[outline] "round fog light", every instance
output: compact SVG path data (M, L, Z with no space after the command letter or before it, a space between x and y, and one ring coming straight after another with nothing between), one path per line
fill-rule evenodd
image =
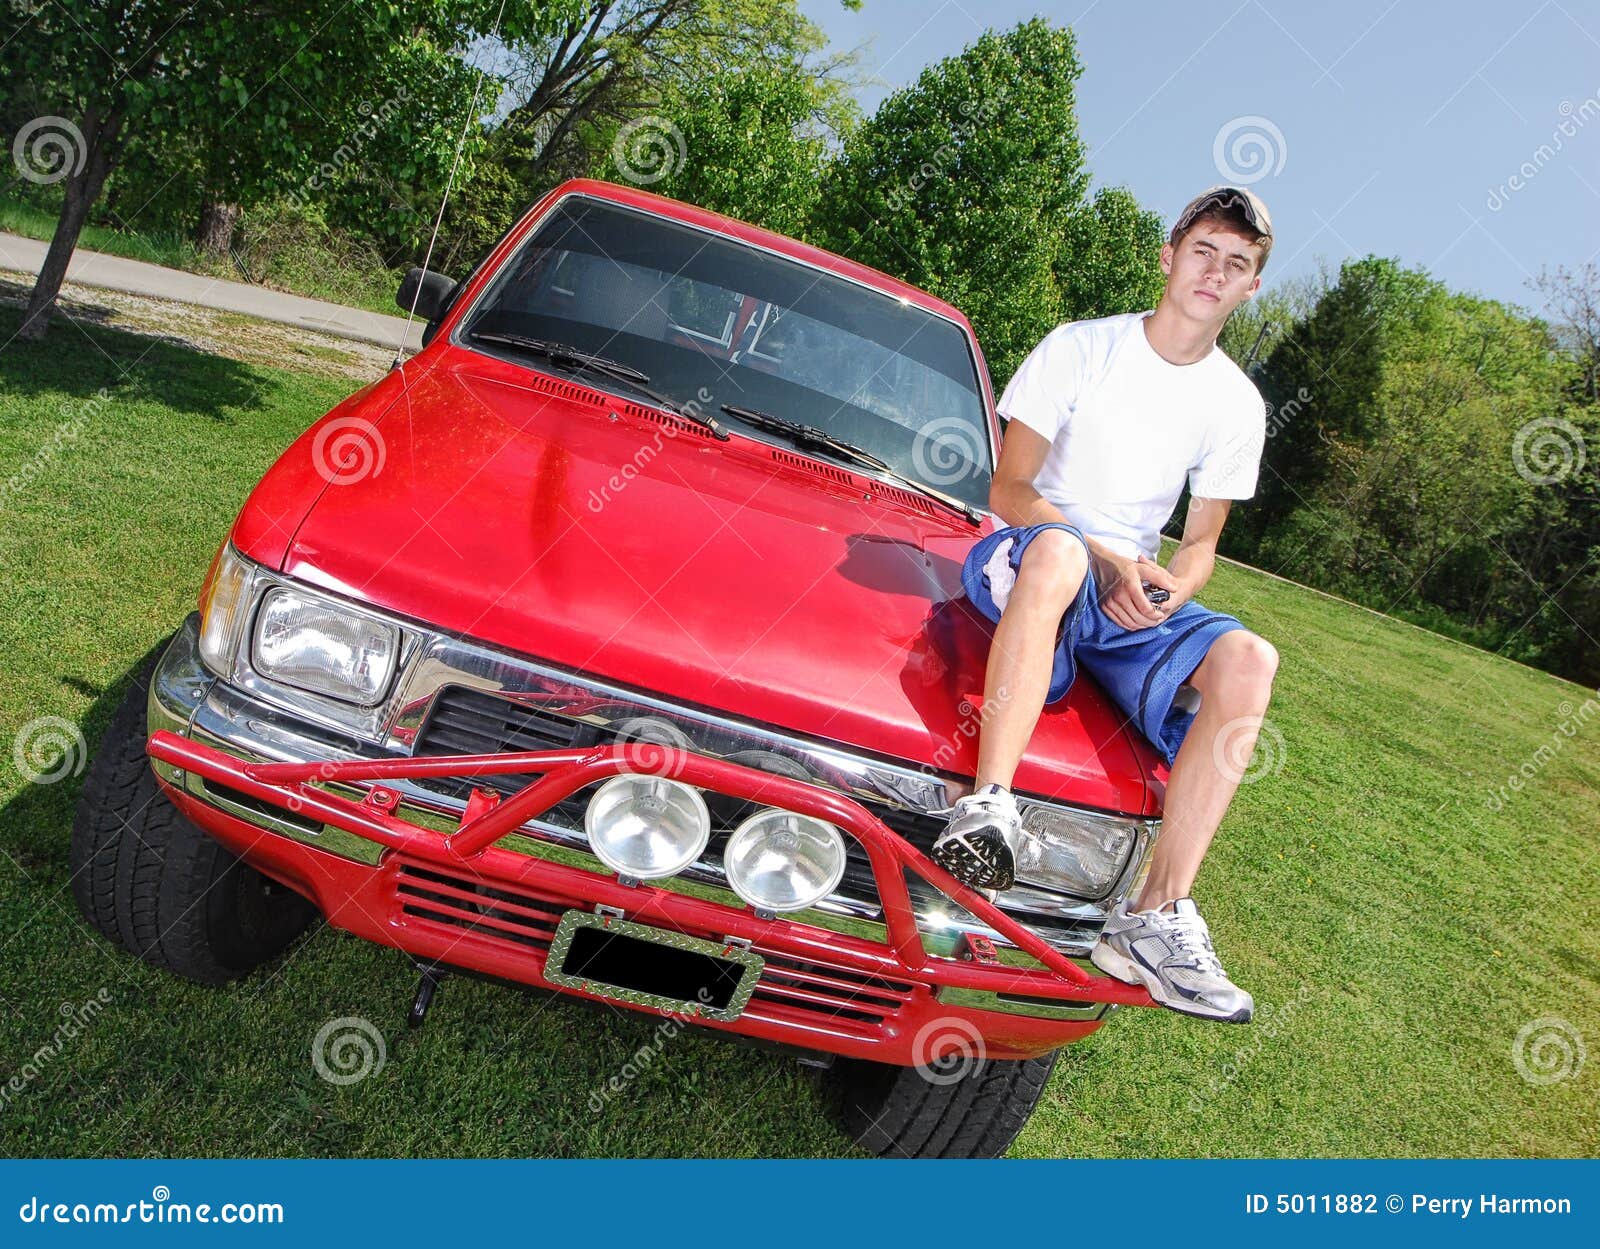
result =
M594 793L585 812L585 827L591 846L598 857L619 874L644 880L674 875L695 861L702 853L709 839L710 819L706 805L698 790L681 782L656 776L624 774L607 781Z
M778 912L796 911L812 906L836 890L846 867L846 848L842 834L833 825L811 817L770 808L747 819L732 833L724 853L724 866L730 885L746 901L757 908Z

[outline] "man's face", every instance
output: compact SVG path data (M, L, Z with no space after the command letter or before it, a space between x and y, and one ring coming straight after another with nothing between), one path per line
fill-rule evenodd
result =
M1221 324L1239 304L1252 297L1261 284L1256 271L1256 250L1251 239L1215 222L1202 220L1194 225L1175 247L1169 243L1161 251L1161 269L1167 277L1166 296L1183 312L1197 320Z

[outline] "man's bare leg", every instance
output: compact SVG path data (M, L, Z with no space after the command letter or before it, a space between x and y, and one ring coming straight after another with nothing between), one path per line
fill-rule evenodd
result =
M1064 530L1048 530L1032 538L1020 561L1015 582L996 630L987 665L977 773L973 792L956 800L949 822L931 847L932 859L957 879L994 894L1014 884L1016 840L1021 834L1021 817L1010 791L1011 780L1042 710L1049 683L1058 627L1087 576L1088 553L1084 544Z
M1083 583L1089 565L1085 545L1064 530L1054 529L1035 535L1022 556L1013 588L996 629L987 663L975 789L994 783L1008 788L1043 709L1055 653L1057 628Z
M1089 958L1102 971L1126 982L1144 985L1154 1001L1182 1013L1218 1021L1242 1023L1254 1017L1254 998L1229 979L1211 943L1208 927L1190 895L1199 867L1235 792L1256 739L1277 665L1277 652L1258 636L1238 629L1220 637L1188 681L1200 692L1201 704L1174 762L1167 790L1164 825L1141 896L1131 907L1113 910Z
M1279 655L1267 641L1248 631L1234 630L1217 639L1188 681L1200 694L1200 708L1175 758L1168 783L1162 831L1154 850L1149 875L1133 910L1153 910L1190 894L1202 861L1236 791L1269 701Z

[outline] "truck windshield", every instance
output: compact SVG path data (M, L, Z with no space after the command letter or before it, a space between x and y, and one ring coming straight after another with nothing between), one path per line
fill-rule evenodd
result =
M986 508L992 464L981 386L965 331L952 322L895 297L716 234L583 196L564 200L502 267L464 327L464 337L498 333L555 342L620 363L646 376L652 389L715 416L724 404L766 412L824 430L879 457L897 471L977 506ZM608 378L586 372L584 382L606 389ZM782 443L782 434L755 434ZM724 422L750 433L737 419Z

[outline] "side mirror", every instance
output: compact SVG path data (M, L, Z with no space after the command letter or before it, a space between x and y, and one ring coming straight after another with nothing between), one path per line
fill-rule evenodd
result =
M396 303L403 311L410 312L414 306L417 315L426 321L433 322L446 311L459 284L440 273L425 270L419 267L412 267L406 273L397 292Z

